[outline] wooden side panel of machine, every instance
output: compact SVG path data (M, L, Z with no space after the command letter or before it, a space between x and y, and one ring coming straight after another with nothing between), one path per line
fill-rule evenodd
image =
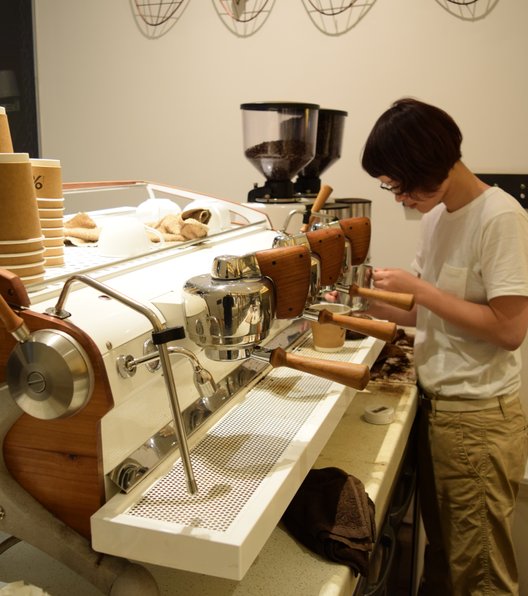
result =
M111 390L100 352L94 342L82 330L67 322L28 310L18 312L32 332L41 329L57 329L69 334L81 344L90 358L94 373L94 388L92 396L84 408L69 418L50 420L42 420L23 413L6 435L3 446L4 457L8 470L17 482L49 511L62 521L85 537L90 538L90 516L104 504L104 490L100 420L113 406ZM0 327L0 381L5 382L7 360L15 344L13 337Z

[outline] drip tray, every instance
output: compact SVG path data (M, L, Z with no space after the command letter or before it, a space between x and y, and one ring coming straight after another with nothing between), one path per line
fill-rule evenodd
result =
M92 518L92 546L97 551L148 563L236 580L242 579L262 548L351 401L355 391L323 379L287 368L274 369L236 403L225 416L200 437L195 438L191 450L191 460L199 491L193 495L187 493L185 476L181 459L174 459L161 466L157 477L150 476L128 493L115 495ZM373 365L384 343L372 338L346 342L345 348L338 353L328 355L313 351L310 336L294 351L300 355Z

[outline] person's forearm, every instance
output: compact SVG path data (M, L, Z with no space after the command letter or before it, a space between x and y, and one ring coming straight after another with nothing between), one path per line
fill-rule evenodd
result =
M401 326L410 327L414 327L416 324L416 306L410 312L399 308L369 299L369 305L367 311L364 313L379 319L388 320Z
M416 304L426 308L439 317L451 324L459 327L478 339L484 340L509 350L516 349L523 339L522 330L525 326L522 312L516 313L514 308L507 311L503 309L494 308L493 304L479 304L468 301L443 291L428 283L421 281L417 285L415 296Z

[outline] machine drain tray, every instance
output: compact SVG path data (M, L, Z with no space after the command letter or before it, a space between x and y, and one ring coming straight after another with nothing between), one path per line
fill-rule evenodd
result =
M97 551L147 563L236 580L242 579L262 548L354 396L355 391L333 382L287 368L273 370L244 395L240 396L227 414L191 443L191 459L198 489L196 494L188 493L181 459L169 459L151 476L127 493L114 496L92 516L92 546ZM384 344L378 340L368 337L360 341L348 341L339 353L328 355L313 351L310 338L296 348L296 353L313 358L323 358L372 365Z

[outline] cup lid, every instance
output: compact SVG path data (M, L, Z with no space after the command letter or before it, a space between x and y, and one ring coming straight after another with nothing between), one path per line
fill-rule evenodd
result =
M29 153L0 153L0 163L24 163L29 162Z
M31 158L30 161L33 166L46 167L60 167L61 165L60 160L58 159L36 158Z

